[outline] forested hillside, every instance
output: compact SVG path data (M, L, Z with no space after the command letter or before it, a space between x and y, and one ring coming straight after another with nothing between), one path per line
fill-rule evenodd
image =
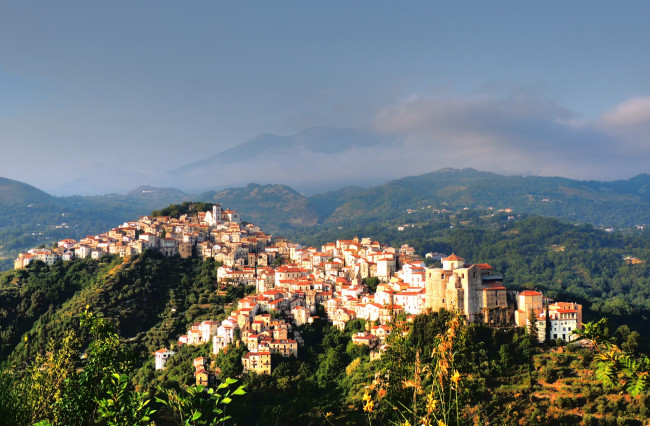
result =
M243 188L231 188L216 192L206 192L196 198L201 201L216 202L240 212L245 212L246 219L259 225L269 231L280 231L288 228L303 227L309 227L315 225L318 220L318 213L310 200L286 185L261 185L252 183Z
M598 226L629 227L650 223L650 175L644 174L625 181L604 182L592 181L580 181L558 177L516 176L506 176L469 169L444 169L427 174L395 180L348 197L325 221L332 222L357 218L365 220L386 219L397 212L429 205L439 208L446 206L455 209L467 207L504 209L509 208L516 212L564 218L575 221L591 223Z
M169 258L150 252L130 258L107 257L56 263L50 267L39 262L0 275L0 323L3 363L0 367L0 418L9 424L30 424L46 418L51 424L105 424L107 418L121 418L131 424L147 424L132 419L145 417L163 425L178 424L177 410L166 404L178 397L207 417L212 407L226 408L236 424L275 424L295 422L302 424L379 424L443 420L447 424L574 424L582 420L588 424L641 424L650 412L650 398L645 390L633 398L626 396L623 384L606 387L592 375L600 362L589 348L538 346L535 338L518 328L494 329L482 324L464 325L453 313L441 312L417 316L412 324L395 317L385 354L378 360L371 359L369 348L352 344L352 335L371 326L360 319L350 321L342 332L329 324L322 308L315 323L297 327L305 343L297 358L272 357L272 375L242 374L243 342L213 356L209 345L181 347L163 371L154 371L152 352L161 347L171 347L190 325L204 319L221 320L251 288L219 284L216 278L218 264L212 260ZM527 217L476 209L437 213L423 209L404 216L401 232L393 221L376 221L366 227L332 227L315 234L299 233L291 237L309 246L352 236L371 237L395 246L408 242L422 255L430 251L460 254L470 262L492 263L510 289L537 288L551 296L584 304L586 321L610 317L610 338L634 357L647 348L650 242L647 232L625 235L540 217ZM247 393L232 395L227 405L193 388L193 360L200 355L209 358L220 371L220 381L237 377ZM164 209L158 213L174 215L189 212L189 203ZM120 414L110 410L111 404L127 410ZM628 265L629 256L638 261Z

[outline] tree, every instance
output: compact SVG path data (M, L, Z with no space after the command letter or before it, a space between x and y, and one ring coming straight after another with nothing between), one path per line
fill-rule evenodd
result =
M147 422L152 411L147 407L148 402L144 394L137 393L125 374L130 371L133 355L127 347L121 343L113 326L103 318L85 310L80 317L78 327L70 328L62 339L49 341L45 355L36 356L34 363L11 384L13 398L21 403L9 403L16 409L9 420L14 424L33 424L39 422L64 425L91 425L102 419L109 424L141 424ZM80 356L80 350L87 341L84 360Z
M223 423L232 417L226 414L226 408L232 401L231 395L245 395L244 386L240 386L233 391L228 388L238 380L228 378L215 389L210 388L206 388L200 385L185 388L183 391L179 392L173 389L165 389L161 387L157 388L159 397L156 397L156 401L164 406L168 407L173 414L179 425L192 426L197 425L215 425L218 423Z
M375 277L369 277L365 279L364 278L364 282L370 292L372 293L376 292L377 287L380 282L379 278Z
M346 353L337 350L333 348L329 348L324 355L321 355L321 360L316 375L317 381L320 387L327 388L336 384L336 379L341 373L345 371L346 361L343 356Z
M585 323L582 329L577 329L572 332L577 335L579 340L589 341L596 352L597 367L595 373L597 379L601 381L605 387L614 387L617 383L622 382L627 392L633 397L645 393L650 386L650 358L646 355L641 355L638 359L623 351L613 343L610 337L606 317L595 323Z
M111 378L106 397L98 401L98 411L103 421L110 426L133 425L133 426L146 425L151 423L151 415L157 411L148 406L150 400L145 398L147 394L135 391L130 384L127 375L114 373Z
M545 337L544 341L545 345L549 345L551 340L551 321L549 313L548 299L546 299L545 302Z
M531 311L528 318L528 326L526 329L527 334L531 335L535 337L535 342L537 342L538 336L537 320L537 316L534 310L531 310Z

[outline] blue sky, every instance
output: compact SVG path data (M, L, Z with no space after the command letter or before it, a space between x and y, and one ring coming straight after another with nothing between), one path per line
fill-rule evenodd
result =
M0 7L0 176L24 181L44 189L62 192L66 183L87 180L86 192L122 191L143 183L162 184L159 173L208 157L262 133L292 134L311 126L361 127L402 138L410 160L389 165L396 175L407 175L449 166L475 168L506 173L553 175L594 179L626 178L649 169L650 157L650 45L650 2L527 2L517 1L427 2L338 1L318 2L153 2L4 2ZM108 179L115 170L129 179ZM259 177L272 183L272 172ZM470 158L479 152L484 161ZM457 155L444 153L451 146ZM415 164L417 157L430 160Z

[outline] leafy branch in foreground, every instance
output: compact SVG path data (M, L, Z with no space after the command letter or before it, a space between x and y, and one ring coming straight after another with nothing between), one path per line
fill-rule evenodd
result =
M157 389L162 398L156 397L156 401L171 409L177 421L177 424L189 426L225 424L225 421L232 417L226 414L226 408L232 401L231 396L245 394L243 385L232 391L228 388L238 380L228 378L215 389L211 388L207 389L201 385L186 388L180 393L173 389L166 389L159 386Z
M580 340L588 341L597 353L595 358L598 362L595 376L607 387L613 387L618 383L622 384L630 395L635 397L644 393L649 389L650 379L650 360L647 355L642 355L638 358L622 350L610 340L606 317L595 323L585 323L582 330L578 329L574 330L574 334L578 335Z
M150 416L157 411L152 409L148 405L150 401L145 393L134 391L128 380L128 376L124 374L113 373L106 397L97 401L98 405L98 412L103 420L110 426L116 426L128 424L135 426L153 424Z

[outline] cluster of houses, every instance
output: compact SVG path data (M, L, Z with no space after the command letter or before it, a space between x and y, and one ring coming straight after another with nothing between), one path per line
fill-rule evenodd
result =
M203 258L212 257L226 265L243 266L249 262L249 253L262 252L256 260L261 265L268 259L262 248L272 240L268 234L263 233L258 226L251 224L241 225L239 213L231 210L224 210L219 204L215 204L211 211L174 218L167 216L145 216L136 221L127 222L107 232L85 237L79 241L68 239L59 241L56 247L33 249L19 255L14 262L14 269L24 268L36 259L50 265L59 260L67 261L77 258L90 258L97 259L107 254L117 255L124 257L139 254L146 250L156 250L167 256L179 255L184 258L197 254Z
M328 321L343 331L350 320L363 319L368 325L365 331L353 335L353 343L369 346L380 353L395 317L403 314L408 318L429 310L456 310L468 320L502 326L514 323L524 327L533 313L537 319L538 332L544 337L547 311L551 321L553 339L572 340L571 330L581 326L581 305L558 302L543 310L541 293L528 290L517 295L517 305L509 304L503 279L489 264L471 264L455 254L448 256L438 253L426 255L442 262L442 267L428 269L412 247L404 245L397 249L367 238L356 238L326 243L319 248L302 246L281 237L271 237L254 224L241 222L238 213L215 204L210 211L175 218L145 216L104 233L77 241L60 240L56 248L31 250L16 259L15 268L21 268L37 259L49 264L59 259L66 260L89 257L98 258L105 254L128 256L155 249L168 256L213 258L222 263L216 272L221 285L255 285L256 292L239 300L236 309L221 321L205 321L195 324L178 339L177 346L211 344L214 355L234 344L245 344L249 351L241 360L245 372L271 373L271 355L297 356L302 339L295 328L313 321L319 305L323 306ZM201 360L196 366L197 383L208 383L214 375ZM156 369L162 369L175 351L163 348L155 352ZM367 279L376 277L380 283L372 290L365 284Z

